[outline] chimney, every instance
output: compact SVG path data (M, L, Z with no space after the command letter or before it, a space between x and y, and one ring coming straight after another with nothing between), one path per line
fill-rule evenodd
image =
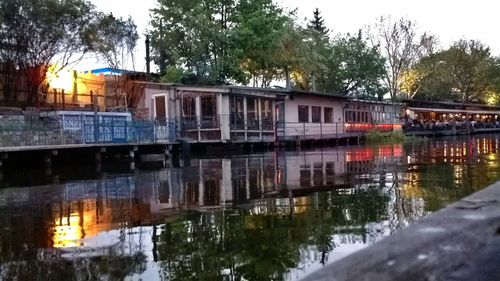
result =
M150 44L149 35L146 35L145 45L146 47L146 58L145 56L146 62L146 73L149 74L150 74Z

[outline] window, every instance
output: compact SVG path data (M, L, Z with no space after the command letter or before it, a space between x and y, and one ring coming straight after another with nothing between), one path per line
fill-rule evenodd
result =
M312 106L311 110L312 112L312 122L315 123L320 123L321 121L321 107Z
M258 99L254 98L247 97L247 125L249 130L259 130L259 125L257 113L258 108L257 105L257 100Z
M325 107L324 110L324 123L333 123L333 108Z
M303 122L301 123L309 122L309 108L310 107L306 106L299 105L298 108L298 122Z
M231 122L232 128L237 129L243 129L244 127L244 111L243 113L244 105L244 101L243 97L238 96L234 96L232 100L231 105Z
M183 96L182 101L182 113L184 117L189 117L197 115L196 114L195 107L195 97L187 94Z
M201 99L201 113L202 117L214 117L216 114L217 109L216 106L216 99L214 95L209 95L207 96L202 96Z

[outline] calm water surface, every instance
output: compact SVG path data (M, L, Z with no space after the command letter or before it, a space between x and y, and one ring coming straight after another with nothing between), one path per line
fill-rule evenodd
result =
M80 180L72 179L66 172L55 179L58 184L50 184L27 173L4 178L0 196L0 279L7 280L296 280L348 254L370 245L438 209L500 179L499 136L475 136L477 137L439 139L416 145L390 145L343 147L297 152L276 152L212 159L193 159L181 168L166 168L114 174L89 176L84 173L75 173Z

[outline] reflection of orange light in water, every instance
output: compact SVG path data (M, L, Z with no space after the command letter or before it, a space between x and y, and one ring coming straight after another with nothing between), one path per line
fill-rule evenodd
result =
M356 148L351 151L347 151L346 156L346 162L359 161L367 161L374 160L376 157L375 153L375 149L370 147L364 147L360 148ZM402 144L398 144L394 145L380 145L376 151L377 152L377 156L382 157L401 157L403 153L403 148Z
M55 248L74 247L82 245L78 241L84 237L84 233L81 225L80 224L80 218L78 213L73 213L68 217L63 217L61 221L59 219L54 222L54 228L53 245Z
M368 147L364 147L360 148L357 148L346 152L346 160L347 162L358 161L366 161L373 160L374 158L374 152L372 148Z
M368 131L373 129L377 129L384 132L389 131L400 131L402 128L400 124L379 124L359 123L346 123L345 126L347 132L363 132Z
M282 172L281 168L279 168L277 169L276 178L276 184L279 185L282 183Z
M294 210L293 210L295 214L300 214L306 212L308 208L311 203L311 198L309 197L298 197L293 199L294 201Z
M402 144L396 144L394 145L380 145L378 150L378 154L379 156L388 157L394 156L395 157L401 157L403 149Z

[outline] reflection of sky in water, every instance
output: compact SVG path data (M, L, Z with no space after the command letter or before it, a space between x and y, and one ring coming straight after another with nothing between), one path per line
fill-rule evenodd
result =
M499 179L498 139L491 137L480 137L469 139L448 139L413 145L386 145L370 147L343 147L301 152L275 152L223 159L193 159L189 168L166 168L161 170L105 177L100 180L77 181L47 186L7 188L0 190L0 207L3 217L0 221L0 254L2 269L0 273L3 279L15 277L27 280L48 276L53 280L106 278L110 280L181 280L196 277L200 279L221 279L225 276L240 280L284 279L295 280L387 236L449 203L465 196Z

